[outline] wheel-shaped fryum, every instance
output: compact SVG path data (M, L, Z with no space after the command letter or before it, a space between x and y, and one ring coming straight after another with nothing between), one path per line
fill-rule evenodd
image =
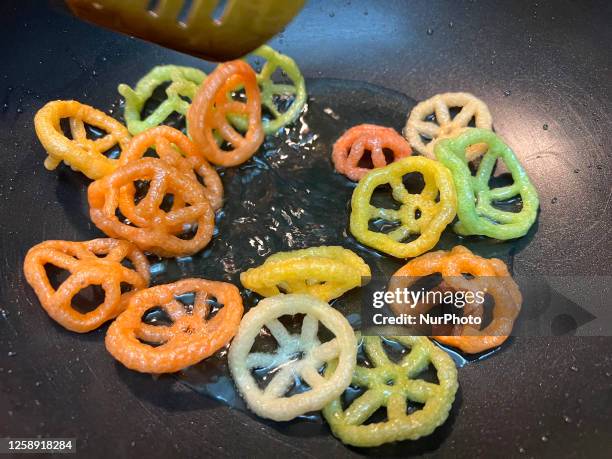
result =
M172 113L186 114L190 104L186 99L192 100L199 86L206 79L206 74L200 70L195 68L171 65L155 66L139 80L134 89L125 84L118 85L118 92L125 98L125 110L124 115L128 129L133 136L165 122ZM169 82L169 85L165 90L167 98L161 102L157 108L145 118L141 119L141 113L146 103L158 87Z
M438 160L448 168L452 174L457 196L457 215L460 221L454 225L454 231L462 236L471 235L482 235L502 240L506 240L524 236L536 220L539 206L538 194L527 173L511 149L494 133L484 129L468 128L465 132L453 139L445 139L439 142L435 149ZM513 183L502 187L491 188L489 183L499 157L512 176ZM477 144L486 146L486 152L482 158L474 177L469 167L466 152L470 147ZM506 211L498 207L501 203L513 201L518 195L521 199L522 206L519 212Z
M443 230L454 218L456 211L456 197L451 174L441 163L424 157L412 156L395 162L385 167L372 170L360 180L352 195L350 221L350 231L357 240L373 248L399 258L408 258L417 256L433 248L438 241ZM399 209L376 207L371 203L373 194L377 188L386 185L390 186L394 200L400 204ZM413 172L419 172L423 177L425 185L420 193L409 193L403 182L403 176ZM369 226L370 220L381 220L397 226L388 232L373 231ZM414 235L420 235L415 239L405 243L404 241Z
M236 385L251 410L259 416L277 421L287 421L305 413L320 409L343 392L349 385L356 363L356 338L351 326L341 314L326 303L312 296L300 294L289 294L266 298L244 316L237 334L230 348L228 359L231 372ZM251 352L254 342L264 327L270 332L279 345L273 353ZM284 315L304 314L301 333L292 335L278 319ZM261 389L252 375L252 369L277 369L265 388ZM310 390L289 396L285 395L298 379L306 383ZM322 344L317 337L319 322L336 337ZM320 372L332 361L336 361L335 370L324 377Z
M463 92L456 93L446 93L438 94L416 105L412 110L405 125L404 134L411 146L421 154L432 159L436 159L434 152L434 146L439 139L453 137L464 131L473 118L476 127L490 130L492 126L492 117L486 104L472 94ZM474 145L466 153L470 162L486 152L486 147L479 145ZM450 108L461 108L455 117L451 117ZM428 143L424 142L423 138L431 139ZM433 114L435 121L429 119Z
M447 419L458 387L457 372L453 360L443 351L435 346L425 337L405 336L391 338L411 350L397 363L392 362L386 354L380 337L363 337L365 352L371 363L371 367L357 366L350 387L362 389L363 393L356 398L344 409L340 396L323 408L323 414L334 434L344 443L360 447L372 447L393 441L414 440L430 434ZM435 368L438 380L437 384L417 378L431 364ZM364 424L380 407L385 407L387 412L387 421ZM424 405L422 409L409 413L407 409L410 400ZM333 370L332 364L327 370Z

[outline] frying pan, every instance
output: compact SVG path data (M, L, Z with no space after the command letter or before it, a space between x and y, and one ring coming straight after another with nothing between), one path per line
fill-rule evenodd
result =
M34 112L48 100L74 98L118 114L116 84L135 81L152 66L163 62L211 68L210 64L88 25L58 12L44 1L10 0L0 4L0 98L0 238L0 313L0 436L76 437L78 454L94 457L149 455L158 456L339 456L378 455L604 457L610 455L612 387L612 337L518 337L493 356L459 369L460 389L450 419L430 437L371 451L348 448L332 437L325 425L305 422L285 425L264 422L197 393L176 377L157 378L129 371L115 362L103 349L104 328L85 335L72 334L49 320L24 280L21 268L26 249L45 239L85 240L100 234L86 219L85 180L65 167L51 174L42 168L43 153L33 132ZM313 86L322 78L368 82L343 103L360 109L359 97L374 88L387 87L401 106L443 91L466 90L484 99L492 111L496 130L519 155L540 193L541 207L537 230L512 250L514 268L552 276L580 276L591 283L564 286L563 296L609 306L610 227L611 217L610 117L611 11L607 1L506 2L501 1L310 1L299 17L270 44L295 58ZM200 274L210 268L197 264L187 269ZM371 116L384 118L386 102L381 99L381 111ZM394 118L387 123L400 129L402 120Z

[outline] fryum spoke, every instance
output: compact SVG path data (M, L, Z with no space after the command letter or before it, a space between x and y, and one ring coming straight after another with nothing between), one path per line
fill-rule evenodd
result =
M389 420L396 419L406 416L407 403L405 398L400 392L396 392L391 395L387 401L387 416Z
M437 136L440 128L437 124L427 121L416 121L414 124L415 128L422 134L430 138Z
M369 390L363 394L352 402L345 412L345 422L349 425L356 425L361 424L367 420L382 404L384 395L381 391Z
M294 380L294 364L287 364L279 369L265 389L263 394L267 397L272 398L277 398L285 394Z
M87 138L86 132L85 128L84 123L81 119L74 118L70 118L69 122L70 124L70 129L73 139L81 142L88 139Z
M325 378L319 374L318 369L312 366L303 366L302 368L301 375L302 379L312 388L319 386L324 382L325 382Z
M400 216L398 211L393 209L382 208L378 208L371 206L371 217L374 219L383 219L392 222L396 221L400 221Z
M173 226L188 223L192 223L201 215L202 211L200 206L191 206L177 209L167 213L164 218L167 225Z
M275 367L278 363L279 358L277 354L271 353L262 353L256 352L248 355L246 362L246 366L248 369L259 368L271 368Z
M315 359L319 361L324 362L329 361L335 358L339 355L340 350L336 338L320 345L311 351L311 356Z
M475 114L476 110L476 106L472 103L469 103L463 107L457 115L453 118L453 123L458 126L467 126L469 122Z
M301 340L304 342L312 342L317 339L318 327L318 320L310 315L306 315L303 320L301 334Z
M449 109L445 102L439 98L435 103L434 107L436 120L439 125L447 124L451 121Z
M162 177L154 177L151 181L146 196L138 203L137 207L140 212L144 211L144 215L152 215L158 209L162 202L165 195L166 187L166 180Z
M265 325L276 340L280 346L286 345L292 340L286 328L277 318L273 320L268 322Z
M171 328L167 326L159 326L148 324L141 323L136 332L139 339L152 343L162 344L168 341L172 338L174 334Z

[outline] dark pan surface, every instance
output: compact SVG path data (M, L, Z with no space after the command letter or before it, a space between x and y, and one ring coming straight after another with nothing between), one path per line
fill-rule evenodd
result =
M0 73L0 146L2 153L0 176L0 242L2 269L0 331L0 434L15 436L51 435L77 437L79 451L94 456L149 454L201 456L260 455L265 451L303 456L364 454L368 451L347 449L318 424L298 427L263 423L202 396L171 377L153 378L128 371L113 361L103 348L104 329L80 337L50 322L25 283L20 268L28 247L44 239L87 239L99 234L88 222L83 178L65 168L50 174L42 168L43 154L33 132L32 115L47 99L74 98L108 110L119 100L114 87L120 82L133 82L152 66L161 63L201 65L197 60L85 25L49 9L43 2L15 1L0 5L3 63ZM496 128L522 160L541 194L541 213L536 232L514 247L514 268L554 276L610 276L611 170L609 164L610 51L602 44L610 42L610 11L604 2L537 2L383 2L353 2L310 2L302 14L273 45L295 57L317 93L328 93L333 109L348 113L352 102L359 112L361 96L345 102L329 93L335 83L321 78L361 80L394 90L381 92L380 110L355 115L355 121L370 120L401 127L403 120L396 114L413 104L403 93L420 100L441 91L468 90L484 98L492 111ZM460 391L450 420L428 439L375 451L386 456L431 453L438 455L603 456L609 451L612 367L610 338L517 338L493 357L460 369ZM220 272L208 256L167 274L173 279L183 274L212 275ZM566 296L606 304L604 286L595 281L590 291L572 285L563 291ZM313 132L322 133L316 148L327 148L333 137L334 119L324 126L315 126L321 118L309 113ZM237 185L249 170L226 172L225 185ZM369 86L358 83L342 85L344 93L367 91ZM241 209L230 206L221 224L228 225ZM257 255L243 254L237 265L256 263ZM316 231L308 232L302 243L316 244ZM210 246L222 256L223 226L220 239ZM325 101L315 100L311 109L325 107ZM329 170L328 163L312 167Z

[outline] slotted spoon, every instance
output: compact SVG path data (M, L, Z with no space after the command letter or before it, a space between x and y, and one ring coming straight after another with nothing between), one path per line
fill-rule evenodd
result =
M219 61L231 60L245 55L263 44L282 29L296 15L306 0L65 0L75 15L92 23L143 39L182 52L210 60Z

